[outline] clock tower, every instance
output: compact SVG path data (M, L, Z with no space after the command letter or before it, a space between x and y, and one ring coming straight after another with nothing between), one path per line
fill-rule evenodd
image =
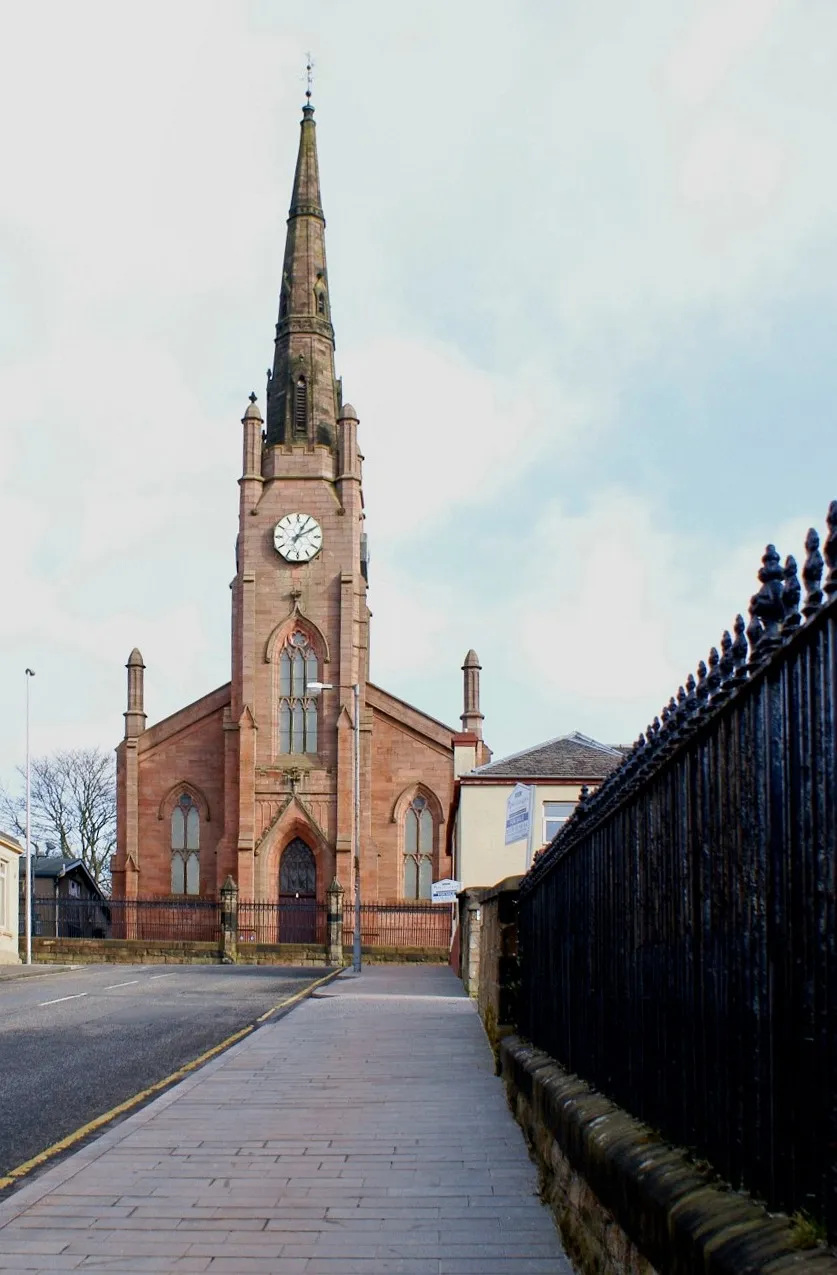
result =
M195 895L216 899L224 880L233 875L242 901L323 900L333 879L352 891L356 856L366 902L428 899L432 881L452 875L449 821L455 774L488 758L482 739L476 656L466 665L464 730L458 732L369 681L368 563L357 413L344 399L334 368L334 341L313 108L308 104L303 113L281 273L274 351L263 416L254 394L244 412L235 577L232 582L231 681L151 726L146 725L143 658L136 647L129 658L125 735L117 750L117 851L113 865L113 897L153 898ZM355 740L359 740L359 842L355 842Z
M365 727L368 666L368 609L361 462L355 409L343 402L334 369L334 345L313 107L304 107L285 245L272 370L269 377L265 429L255 401L245 412L236 577L233 582L233 665L229 720L225 723L227 806L224 849L234 851L242 897L263 897L280 868L276 861L290 824L301 828L307 843L314 835L319 868L347 883L351 878L353 811L352 757L353 685L360 684L361 770L369 770L369 731ZM309 693L310 683L326 683L331 689Z

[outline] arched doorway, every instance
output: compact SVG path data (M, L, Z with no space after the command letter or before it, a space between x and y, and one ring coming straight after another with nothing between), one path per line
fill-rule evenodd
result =
M301 838L295 837L285 848L281 855L279 879L280 917L280 942L306 943L317 941L316 867L314 855L309 846Z

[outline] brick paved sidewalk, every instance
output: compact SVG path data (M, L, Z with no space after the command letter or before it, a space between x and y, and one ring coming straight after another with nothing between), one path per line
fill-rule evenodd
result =
M570 1275L550 1213L538 1201L536 1174L506 1103L478 1017L450 970L431 967L370 967L359 978L344 976L275 1024L267 1025L179 1085L0 1204L0 1272L193 1272L248 1275L432 1275Z

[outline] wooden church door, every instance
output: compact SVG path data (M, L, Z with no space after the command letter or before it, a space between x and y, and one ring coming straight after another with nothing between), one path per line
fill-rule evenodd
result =
M302 839L298 837L292 840L283 851L280 863L280 942L307 943L316 941L317 932L316 875L316 862L312 851Z

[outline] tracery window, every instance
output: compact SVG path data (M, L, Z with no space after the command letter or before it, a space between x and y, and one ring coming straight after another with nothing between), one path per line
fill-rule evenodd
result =
M432 814L424 797L418 794L410 804L405 813L403 852L403 896L407 899L430 899L433 869L434 827Z
M318 682L319 660L305 633L296 630L290 637L279 656L278 749L279 754L298 753L316 753L318 746L318 715L317 698L308 692L309 683Z
M171 815L171 893L195 895L199 893L200 812L189 793L181 793Z

